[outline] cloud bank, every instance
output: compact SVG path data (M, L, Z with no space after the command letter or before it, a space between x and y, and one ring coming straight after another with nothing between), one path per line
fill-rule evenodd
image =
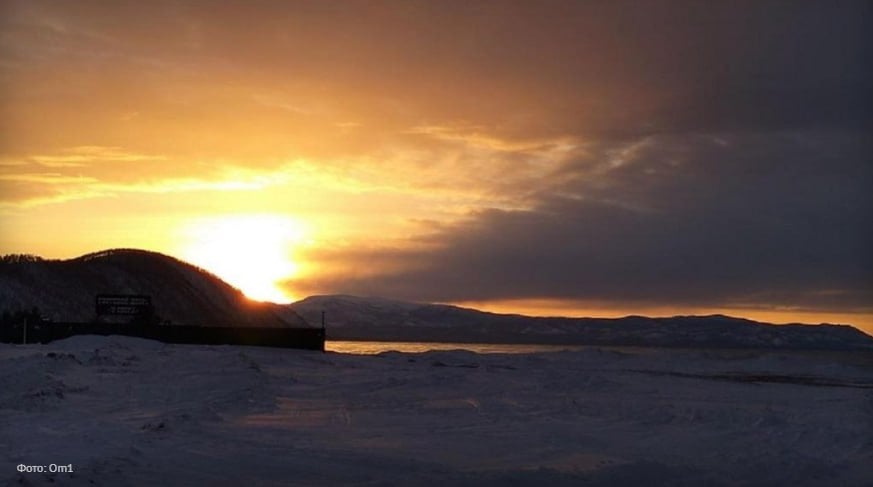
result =
M722 2L675 1L545 2L387 1L345 4L306 2L5 2L0 27L0 202L10 209L83 198L116 198L118 208L148 206L156 212L231 205L221 192L240 188L252 192L231 202L260 211L283 211L336 222L331 237L304 251L311 273L286 284L296 294L345 292L427 300L567 299L624 305L630 303L833 310L873 313L873 238L870 231L873 148L868 140L873 128L873 4L866 1L803 2L778 0Z

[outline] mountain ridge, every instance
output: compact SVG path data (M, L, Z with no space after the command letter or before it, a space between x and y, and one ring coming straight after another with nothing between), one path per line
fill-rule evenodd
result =
M328 337L332 339L501 343L527 343L744 348L858 349L873 350L873 338L852 326L825 324L812 325L796 324L777 325L724 315L653 317L633 315L619 318L543 317L488 312L453 305L409 302L386 298L345 295L312 296L288 305L251 301L240 291L208 271L167 255L138 249L112 249L89 253L69 260L47 259L25 254L13 254L0 258L0 311L11 312L31 310L34 306L52 321L86 322L95 320L94 298L98 294L146 294L150 296L161 320L180 325L278 327L318 325L322 311L326 312Z
M849 325L822 324L812 325L795 323L778 325L719 314L699 316L648 317L633 315L619 318L535 317L518 314L502 314L443 304L419 303L345 295L323 295L309 297L289 305L308 321L320 320L320 312L325 311L329 338L355 340L477 342L482 343L525 343L695 347L742 348L856 349L873 350L873 337Z

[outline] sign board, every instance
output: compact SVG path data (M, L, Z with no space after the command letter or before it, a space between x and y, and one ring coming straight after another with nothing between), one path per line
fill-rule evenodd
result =
M99 315L116 315L139 316L149 314L152 310L151 296L144 295L102 294L104 295L97 295L95 301L96 313Z

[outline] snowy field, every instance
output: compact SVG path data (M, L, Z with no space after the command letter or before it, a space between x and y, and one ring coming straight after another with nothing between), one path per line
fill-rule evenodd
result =
M862 353L829 353L649 350L631 353L594 349L567 352L511 355L447 351L362 356L251 347L166 345L130 337L76 337L47 345L0 345L0 485L363 485L584 485L708 486L731 485L873 485L873 356ZM48 471L58 466L71 467L74 473Z

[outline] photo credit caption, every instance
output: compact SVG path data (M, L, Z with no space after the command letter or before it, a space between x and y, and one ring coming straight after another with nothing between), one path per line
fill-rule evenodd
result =
M73 473L74 471L72 464L60 465L52 463L48 465L33 465L17 464L17 471L23 473Z

